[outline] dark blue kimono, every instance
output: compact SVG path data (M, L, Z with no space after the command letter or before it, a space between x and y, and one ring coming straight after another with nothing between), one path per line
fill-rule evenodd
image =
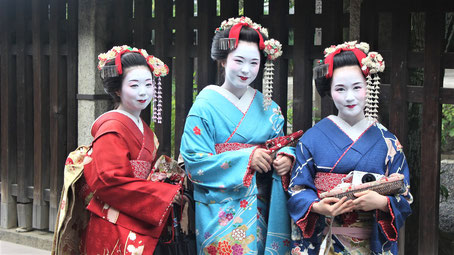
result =
M303 135L296 147L296 163L292 172L289 190L291 197L288 202L288 210L293 220L299 228L294 228L303 235L297 233L292 235L294 240L292 254L318 254L322 242L326 234L327 221L326 217L310 211L313 203L319 201L318 192L327 191L318 189L316 185L332 188L339 183L339 176L343 176L354 170L387 175L394 173L399 173L405 176L404 182L409 189L409 169L401 146L397 138L383 126L377 122L366 124L364 131L357 139L350 138L344 130L332 120L331 116L320 121ZM331 248L337 254L397 254L397 242L399 229L411 213L410 203L412 199L410 193L406 191L404 195L388 196L389 214L378 210L367 212L355 212L335 217L334 222L340 227L348 227L367 228L370 237L368 241L332 234L333 242Z

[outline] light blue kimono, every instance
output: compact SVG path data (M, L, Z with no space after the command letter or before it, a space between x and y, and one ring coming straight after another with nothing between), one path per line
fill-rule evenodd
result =
M258 144L262 144L269 139L283 135L284 118L278 105L273 102L266 112L263 108L263 95L250 87L240 100L219 86L209 86L200 92L187 117L180 150L185 162L186 170L194 186L194 198L196 202L196 229L198 254L286 254L290 249L290 220L286 206L287 198L280 176L273 172L263 175L257 180L258 175L250 167L252 155ZM287 155L294 159L294 148L285 147L277 153Z

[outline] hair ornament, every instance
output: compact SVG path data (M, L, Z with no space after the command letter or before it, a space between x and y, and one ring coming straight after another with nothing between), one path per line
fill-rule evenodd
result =
M220 27L215 30L215 33L230 29L228 38L223 38L219 39L218 46L220 50L234 50L238 45L240 32L243 27L249 27L255 30L259 37L259 49L263 51L266 58L266 61L264 71L264 99L263 106L266 111L271 104L271 101L273 89L274 67L273 61L282 55L282 45L278 40L272 39L264 41L262 34L268 38L268 30L260 25L254 22L250 18L242 16L244 17L230 18L222 22Z
M160 124L162 120L161 111L162 113L162 90L161 77L165 76L169 73L169 69L167 65L158 58L152 55L149 55L145 49L139 49L131 47L127 45L121 46L115 46L110 50L108 52L99 54L98 57L98 67L102 79L121 76L123 72L121 61L121 56L126 53L138 53L142 55L145 59L154 77L157 78L157 83L155 79L153 81L156 86L154 86L155 91L153 101L153 121ZM107 65L105 64L111 61L115 61L115 65Z
M333 57L343 51L352 51L355 55L362 71L366 78L366 103L364 111L366 117L372 120L378 118L378 111L380 83L380 78L377 73L384 72L385 67L385 63L381 54L374 52L369 52L370 48L368 43L363 42L357 43L356 40L337 45L333 45L325 49L324 54L325 59L324 59L322 68L314 69L314 79L322 77L331 78L333 73Z
M146 60L154 76L158 77L167 75L169 71L168 67L158 58L148 54L145 49L139 49L131 47L127 45L121 46L115 46L110 50L108 52L99 54L98 57L98 68L101 73L101 78L116 77L122 74L123 72L121 64L121 56L126 53L133 52L141 54ZM109 62L113 60L115 60L115 66L104 66Z

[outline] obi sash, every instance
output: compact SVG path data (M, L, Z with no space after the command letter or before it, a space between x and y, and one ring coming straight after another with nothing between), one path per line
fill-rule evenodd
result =
M216 144L215 147L216 154L219 154L228 151L234 151L255 146L254 144L236 143L223 143L219 144Z
M325 228L324 233L325 235L329 233L336 235L343 235L359 239L369 239L371 234L371 228L367 226L361 227L347 227L335 226L338 225L332 222L334 221L329 221L331 222L330 226ZM341 183L343 178L347 177L347 174L342 174L321 172L317 172L314 181L315 186L318 194L328 191L334 188ZM343 222L348 222L350 218L357 219L365 217L365 218L369 218L370 212L353 212L336 216L341 218ZM344 179L344 183L350 183L352 179ZM350 224L356 223L355 220Z

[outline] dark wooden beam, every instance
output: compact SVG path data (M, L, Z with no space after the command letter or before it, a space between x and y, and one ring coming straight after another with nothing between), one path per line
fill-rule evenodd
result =
M67 111L67 94L66 83L67 79L66 74L67 68L65 60L59 55L59 51L61 36L60 24L65 14L65 3L57 0L50 0L50 19L49 36L50 52L49 63L51 68L49 73L50 81L50 141L51 158L50 165L50 193L49 230L53 230L58 209L61 188L63 183L63 175L62 171L66 155L67 143L66 125Z
M188 27L187 20L188 18L193 16L193 2L185 0L176 0L176 35L175 82L176 89L175 94L175 134L174 138L175 142L174 155L178 158L181 139L183 132L186 117L192 104L193 82L193 59L190 58L189 53L189 46L191 46L193 41L192 39L193 31L192 27Z
M295 21L293 25L294 29L294 40L293 55L294 67L293 94L293 131L300 130L300 129L305 131L312 126L312 61L310 57L310 54L314 39L314 31L311 23L311 19L315 11L315 0L307 0L305 1L295 1Z
M425 178L421 178L419 198L420 204L419 213L424 216L419 218L419 254L438 254L438 246L439 236L438 232L439 220L440 152L441 124L441 105L439 101L442 81L442 58L445 20L442 7L438 0L434 0L429 4L425 17L424 82L424 89L423 110L421 133L421 172Z
M284 134L287 130L287 118L288 86L288 59L284 59L282 56L273 61L274 65L273 97L273 99L280 107L283 115L285 119L284 128ZM279 41L282 45L288 45L288 40L289 34L288 29L283 29L288 27L287 19L282 18L288 16L289 8L287 1L271 0L269 3L269 16L272 17L281 19L281 22L271 22L269 29L270 37L275 39Z
M34 155L34 174L33 207L33 216L32 227L38 229L47 229L49 220L48 214L49 210L48 204L44 201L44 197L43 193L45 188L48 188L49 182L49 167L50 149L49 138L50 134L49 119L49 96L48 66L48 62L44 56L43 49L44 41L44 35L48 26L43 25L45 19L47 19L47 6L38 1L32 1L32 27L33 33L32 37L33 57L33 90L34 94L33 105L33 109L34 119L33 123L34 129Z
M171 155L171 119L172 97L172 80L173 72L172 59L168 53L172 40L172 36L171 29L168 23L169 17L172 17L172 2L165 0L155 0L155 22L161 25L156 26L155 33L155 52L152 53L155 55L168 65L170 71L168 75L161 78L163 95L162 102L162 124L155 123L155 131L160 143L159 154Z
M211 49L212 39L214 35L214 31L219 24L213 20L216 16L216 1L208 0L198 0L198 19L197 28L198 34L197 57L197 89L199 92L206 86L211 84L215 84L216 80L216 62L211 59Z
M410 14L406 5L410 4L408 0L403 0L401 5L393 5L395 6L392 13L392 48L393 50L391 62L393 63L391 69L391 96L388 101L389 109L389 125L390 131L398 137L402 145L406 148L407 142L407 95L408 74L407 59L407 54L410 37Z
M1 214L0 226L4 228L10 228L16 226L17 217L16 208L16 203L11 193L11 187L12 183L15 179L15 174L17 167L16 161L17 159L17 148L16 109L15 105L16 97L16 82L14 76L14 68L15 63L11 51L12 38L11 35L13 29L10 25L11 19L15 11L13 2L6 0L0 1L0 32L0 43L1 60L0 73L0 92L1 96L0 99L1 125L0 129L1 135L1 164L0 168L1 174Z

